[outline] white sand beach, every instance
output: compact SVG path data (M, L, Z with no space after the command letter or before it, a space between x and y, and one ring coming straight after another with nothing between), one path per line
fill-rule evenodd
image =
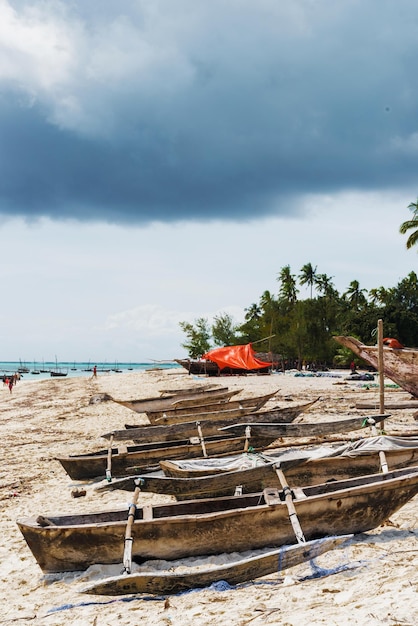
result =
M282 626L321 625L369 625L412 626L418 623L418 501L417 496L379 528L355 537L347 547L322 555L315 563L324 573L316 578L309 563L229 589L207 588L169 597L137 596L106 597L79 593L94 577L119 573L122 567L92 568L86 572L43 575L16 524L16 518L25 516L98 511L106 508L129 507L129 493L120 491L96 492L91 482L85 482L86 496L73 498L71 491L83 483L72 481L54 457L58 455L98 450L107 447L101 434L124 427L125 422L148 420L111 401L89 404L90 398L96 394L106 393L118 399L144 398L159 395L159 390L209 382L221 382L232 389L239 388L242 396L259 395L278 389L277 396L265 407L290 405L321 398L299 421L320 421L328 418L378 414L379 390L375 385L344 380L345 372L340 377L295 377L290 373L267 376L225 377L217 380L192 377L180 369L99 375L96 379L76 378L18 382L11 394L5 386L0 387L0 423L2 458L0 473L1 527L0 550L0 624L113 626L119 624L202 626L278 624ZM388 410L391 416L386 425L398 424L401 429L418 428L413 409ZM408 399L408 393L388 385L385 398ZM376 403L376 411L355 409L355 402L369 399ZM168 497L142 493L140 502L162 501ZM222 554L211 562L223 562Z

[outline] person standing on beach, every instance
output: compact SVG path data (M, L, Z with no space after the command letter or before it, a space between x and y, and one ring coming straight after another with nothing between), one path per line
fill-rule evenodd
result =
M93 368L93 372L92 377L97 378L97 368L96 364Z
M14 381L13 377L12 376L9 378L9 382L8 385L10 393L12 393L12 392Z

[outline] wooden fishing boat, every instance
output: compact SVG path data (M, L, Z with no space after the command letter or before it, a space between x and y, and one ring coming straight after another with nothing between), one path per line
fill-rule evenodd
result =
M218 416L214 419L200 421L200 419L192 421L169 425L151 426L146 425L138 426L128 425L125 429L112 431L108 433L103 434L102 437L116 441L158 442L195 437L204 437L220 435L219 429L232 423L231 418ZM289 411L289 407L274 409L246 415L246 422L250 424L253 422L262 423L264 419L267 423L276 421L282 423L287 419L292 420L315 403L318 400L313 400L315 401L292 407L292 411ZM223 416L228 413L222 412Z
M254 421L262 423L267 422L274 422L278 421L282 423L290 423L302 413L306 411L319 401L319 397L309 402L303 404L284 407L278 407L264 411L258 411L255 413L250 413L245 416L246 422L253 422L253 416L255 417ZM216 414L211 415L210 420L204 420L218 423L218 430L221 424L226 425L231 422L232 417L228 413L228 405L224 405L218 410ZM191 422L196 422L196 418L203 425L202 415L190 413L187 420L183 415L183 421L176 425L180 427L182 423ZM125 424L125 429L138 429L138 436L140 436L139 429L149 428L149 425L129 424ZM166 426L174 429L176 424ZM125 437L130 440L133 437ZM124 438L122 434L119 437Z
M400 386L400 387L414 396L418 398L418 349L412 348L394 348L383 345L383 367L384 375ZM334 339L343 346L350 349L357 356L376 369L379 367L378 346L369 346L364 344L355 338L348 336L335 336Z
M133 400L121 400L110 397L115 402L138 413L146 413L149 411L162 411L177 408L184 408L191 407L198 405L228 402L231 397L240 393L243 389L231 390L220 390L215 389L204 392L197 392L189 395L179 396L173 394L170 396L162 396L158 397Z
M261 396L244 398L237 400L231 400L226 403L203 404L185 408L179 407L162 411L147 411L146 414L151 424L170 424L179 423L196 419L215 419L219 416L220 420L223 416L223 412L225 417L233 418L256 412L261 408L272 398L276 395L277 391Z
M359 478L287 490L268 489L254 494L151 505L128 507L131 518L131 557L134 562L155 559L172 560L187 557L224 553L226 545L231 552L294 544L295 533L288 507L288 496L293 493L293 506L306 541L327 536L365 532L379 526L418 493L418 467L386 473L363 476ZM83 570L96 563L122 563L124 552L124 534L127 524L127 512L123 509L93 513L64 515L51 514L18 519L17 524L41 569L46 573Z
M161 395L162 396L170 395L182 396L186 396L191 394L189 393L197 393L204 392L215 389L219 391L228 389L228 388L218 384L214 383L205 383L200 385L196 384L192 386L188 386L183 388L167 388L159 390Z
M80 480L105 476L124 476L141 472L149 468L157 467L160 460L166 458L180 459L185 458L194 458L202 456L219 456L236 452L242 451L249 446L256 450L261 450L270 444L273 440L268 435L259 437L224 435L219 434L203 439L197 437L189 439L139 444L132 446L120 446L116 448L111 447L91 453L56 457L69 476L75 480Z
M274 366L272 359L273 355L264 353L255 353L251 343L243 345L226 346L213 349L203 355L201 359L176 359L175 361L183 367L191 374L201 374L209 376L232 375L263 374L269 374Z
M175 571L176 563L171 562L168 570L138 572L108 578L91 583L81 591L85 593L100 595L118 595L138 593L157 594L173 594L185 591L190 589L203 588L215 582L225 581L231 586L283 571L300 563L314 559L328 551L344 546L353 536L348 534L337 537L327 537L300 544L284 546L274 550L264 551L260 554L244 557L237 560L237 555L230 556L235 559L219 566L199 567L193 567L186 569L181 562L182 571Z
M169 460L159 461L162 471L136 476L126 477L95 486L97 491L121 489L133 492L137 485L142 491L174 496L177 500L194 499L234 495L237 488L245 494L260 491L269 486L281 487L274 467L279 463L286 468L286 477L292 486L314 485L332 480L342 480L382 471L382 460L381 453L384 452L384 460L389 470L399 469L418 465L418 438L410 439L395 437L380 436L367 438L332 449L328 447L276 453L270 451L259 454L244 454L214 459L184 460Z
M220 370L217 364L208 360L192 359L175 359L173 360L187 370L189 374L195 375L220 376Z
M270 434L275 440L284 437L313 437L317 436L322 437L330 434L351 432L364 428L369 425L375 426L377 422L381 422L389 418L391 414L380 414L373 416L368 416L352 417L327 421L320 421L313 423L269 423L245 422L238 424L230 424L221 428L220 431L224 433L244 434L247 428L250 428L251 435L260 436Z

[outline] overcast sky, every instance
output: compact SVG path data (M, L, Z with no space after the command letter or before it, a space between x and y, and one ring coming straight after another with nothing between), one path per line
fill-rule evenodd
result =
M131 361L169 359L185 355L179 322L229 312L237 323L243 321L244 308L258 301L265 289L278 293L277 274L288 263L296 276L308 261L332 278L341 293L356 279L362 288L391 287L417 268L417 250L407 250L398 226L412 216L407 205L418 197L418 5L416 0L160 0L0 0L0 241L2 264L0 360L37 359Z

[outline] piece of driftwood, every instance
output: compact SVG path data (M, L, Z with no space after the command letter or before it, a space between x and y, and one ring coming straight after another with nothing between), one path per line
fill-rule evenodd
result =
M386 409L418 409L418 400L385 400L384 404ZM379 401L374 402L370 401L360 401L355 403L355 407L358 409L374 409L379 408Z
M226 544L230 552L293 544L294 534L284 500L270 505L265 500L263 492L253 494L151 505L137 507L132 530L132 560L142 562L151 558L171 560L188 557L224 553ZM328 536L365 532L379 526L418 493L418 467L381 474L369 475L358 478L305 487L294 491L294 505L306 540ZM126 509L81 514L63 515L47 515L51 525L41 525L37 520L37 516L17 519L17 524L41 569L46 573L83 570L98 562L106 564L123 562L123 537L126 524Z
M174 594L192 589L203 588L219 581L225 581L230 585L235 585L272 574L281 572L300 563L314 559L328 551L338 548L352 539L352 535L344 535L337 537L327 537L310 541L305 543L286 546L257 555L238 559L236 554L233 555L234 561L217 566L204 567L194 567L182 572L175 571L176 562L172 564L171 570L144 572L136 572L131 574L112 577L93 582L84 588L81 592L99 595L119 595L139 593L156 594Z

